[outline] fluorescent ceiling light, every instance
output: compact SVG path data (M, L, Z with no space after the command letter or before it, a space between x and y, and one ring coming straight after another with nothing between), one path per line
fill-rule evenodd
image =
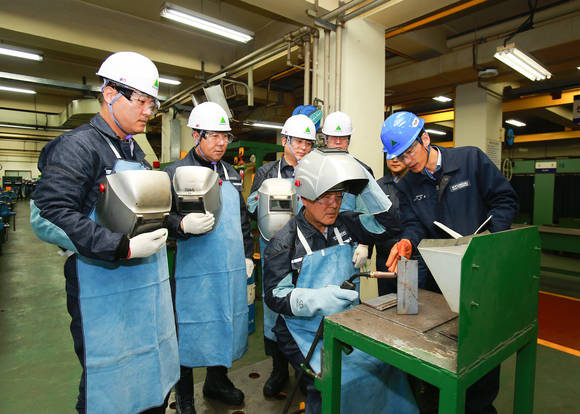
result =
M425 132L429 133L427 134L442 135L446 135L448 134L444 131L432 129L426 129Z
M248 126L276 129L282 130L283 129L283 125L274 123L262 122L245 122L244 124Z
M551 78L552 74L540 64L520 50L516 48L514 42L505 46L498 46L496 54L495 52L494 57L528 78L533 81L542 80Z
M437 97L433 97L432 99L437 101L440 102L448 102L452 101L452 99L445 96L435 96Z
M253 39L254 33L237 26L228 23L175 5L169 3L165 3L164 7L159 14L165 18L184 24L224 37L240 42L246 43Z
M180 85L181 83L181 81L176 79L166 78L168 77L161 77L160 75L159 80L159 82L162 83L172 85Z
M17 88L4 86L0 86L0 91L14 92L16 93L35 94L36 94L36 91L28 89Z
M16 57L26 59L38 61L43 61L43 57L41 54L23 51L15 49L3 47L0 47L0 54Z
M509 119L505 121L508 124L518 127L522 127L526 126L526 123L522 122L518 120L513 119Z

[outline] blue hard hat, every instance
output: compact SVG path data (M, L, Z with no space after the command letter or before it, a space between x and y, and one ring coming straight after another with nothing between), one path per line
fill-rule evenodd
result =
M381 140L383 144L383 150L386 154L387 159L392 159L400 155L408 149L418 137L423 128L425 121L410 112L402 111L393 114L386 119L383 124L381 130Z
M320 122L323 114L321 110L316 107L312 105L301 105L296 107L292 113L294 115L303 114L307 116L312 120L315 125L316 129L318 130L320 126Z

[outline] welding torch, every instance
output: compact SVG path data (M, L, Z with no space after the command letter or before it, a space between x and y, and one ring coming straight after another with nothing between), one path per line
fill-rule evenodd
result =
M354 280L359 277L376 278L396 278L397 274L394 272L375 271L373 272L359 272L352 275L349 279L344 281L340 286L342 289L355 290L356 286Z

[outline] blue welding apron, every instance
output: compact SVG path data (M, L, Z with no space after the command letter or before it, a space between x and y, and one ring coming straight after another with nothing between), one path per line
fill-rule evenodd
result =
M240 358L248 348L248 319L247 284L243 238L241 228L239 193L228 180L227 175L220 188L222 200L222 212L218 226L210 233L177 241L175 272L176 294L175 302L178 324L179 357L181 365L189 367L214 366L218 365L231 367L233 361Z
M342 355L341 396L341 414L357 414L362 410L366 413L395 413L399 414L418 413L405 373L355 348L350 355ZM330 285L340 285L355 272L352 262L353 247L344 243L339 232L335 226L334 232L340 245L316 251L312 251L301 231L297 228L298 237L307 253L303 260L296 287L318 289ZM308 353L323 316L307 317L296 317L284 316L288 328L304 356ZM322 341L319 341L310 361L311 368L317 373L321 373L321 353Z
M165 397L179 378L179 363L166 251L165 247L150 257L113 262L101 261L78 255L77 264L79 295L85 351L86 414L117 413L121 414L136 413L163 404ZM112 172L134 169L143 169L142 164L118 159Z
M269 308L263 299L263 317L264 319L263 324L264 336L273 341L277 342L276 336L272 330L274 327L279 314ZM264 252L268 242L260 234L259 239L260 252L262 271L262 292L264 292ZM298 195L296 205L294 211L294 216L299 212L303 205L300 197ZM283 179L281 172L281 160L278 166L278 178ZM293 178L284 178L291 181L295 180Z

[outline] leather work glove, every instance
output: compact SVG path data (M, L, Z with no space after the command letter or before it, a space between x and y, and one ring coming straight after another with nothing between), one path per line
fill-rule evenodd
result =
M143 233L133 237L129 241L129 253L126 259L144 258L157 253L165 244L168 235L168 231L165 227L152 232Z
M248 258L245 258L246 272L247 279L249 279L251 277L255 266L253 260Z
M215 220L213 213L205 212L207 213L189 213L182 219L181 224L182 231L187 234L203 234L209 232L214 224Z
M360 269L367 264L368 258L368 246L367 246L363 244L359 244L355 250L352 257L352 261L356 269Z
M319 315L327 316L344 310L359 298L359 294L355 291L346 289L342 289L338 286L334 285L330 285L323 288L318 289L300 288L296 288L292 290L290 297L291 310L295 316L308 317Z
M387 260L386 265L389 271L397 273L399 257L405 257L409 260L411 256L413 247L409 239L402 239L394 245L391 250L389 256Z

